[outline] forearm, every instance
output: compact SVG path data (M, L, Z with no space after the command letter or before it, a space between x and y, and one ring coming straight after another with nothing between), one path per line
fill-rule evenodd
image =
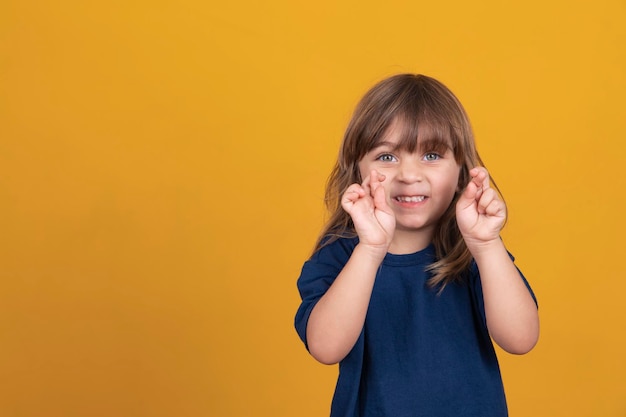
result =
M518 354L525 354L534 347L539 337L539 321L537 307L529 291L500 239L498 239L475 248L470 248L480 271L488 330L495 342L507 352Z
M312 311L308 321L307 330L307 341L309 350L313 357L322 363L329 364L337 363L348 354L356 342L363 327L377 271L384 255L379 253L373 254L370 249L361 245L357 245L348 261L327 292L318 302Z

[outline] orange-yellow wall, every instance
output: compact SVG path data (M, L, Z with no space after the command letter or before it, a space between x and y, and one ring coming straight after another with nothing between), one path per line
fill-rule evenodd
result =
M626 4L623 0L502 2L324 1L91 1L7 0L0 5L0 417L158 417L302 417L327 415L337 369L317 364L308 356L292 328L292 318L299 301L294 282L323 221L323 187L352 108L363 92L382 77L402 71L422 72L439 78L458 94L472 118L482 155L507 198L511 216L503 237L537 292L541 308L542 338L534 352L522 357L500 355L512 416L626 416L626 279L624 270L626 131Z

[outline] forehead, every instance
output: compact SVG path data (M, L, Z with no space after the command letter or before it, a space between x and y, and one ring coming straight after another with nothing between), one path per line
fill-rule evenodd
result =
M430 122L421 122L414 120L409 122L396 119L389 126L383 134L372 145L372 149L384 146L394 149L403 150L411 152L430 150L438 150L443 151L449 149L453 149L451 136L449 130L443 126Z

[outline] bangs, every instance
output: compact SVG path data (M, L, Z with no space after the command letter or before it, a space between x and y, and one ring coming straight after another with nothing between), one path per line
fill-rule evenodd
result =
M359 178L356 165L366 154L382 144L393 133L397 149L413 153L433 152L443 154L450 150L458 164L463 165L467 159L475 159L475 149L470 125L464 110L454 95L444 86L435 80L424 76L400 75L383 81L370 90L359 103L346 132L340 155L341 167L355 179Z
M456 155L456 148L452 133L450 124L427 116L418 117L398 116L390 124L385 133L379 137L377 141L373 144L372 149L382 143L391 131L398 135L399 140L395 149L412 153L417 152L421 153L432 152L443 154L450 149Z

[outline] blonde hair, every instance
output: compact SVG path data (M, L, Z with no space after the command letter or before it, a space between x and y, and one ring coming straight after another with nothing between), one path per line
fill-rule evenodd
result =
M338 239L357 237L349 214L342 209L340 202L341 197L349 185L362 182L358 165L362 158L382 141L390 126L395 123L402 130L400 148L412 153L425 143L437 147L441 146L450 147L460 168L457 190L463 190L470 180L469 169L478 166L484 166L476 148L470 123L464 108L454 94L440 82L428 76L412 74L399 74L381 81L368 91L358 104L346 130L336 163L327 182L325 200L330 216L315 246L315 251ZM428 267L433 275L429 284L443 287L452 281L461 280L473 260L456 223L455 205L459 195L458 191L439 221L433 239L437 260ZM494 183L494 188L499 191Z

